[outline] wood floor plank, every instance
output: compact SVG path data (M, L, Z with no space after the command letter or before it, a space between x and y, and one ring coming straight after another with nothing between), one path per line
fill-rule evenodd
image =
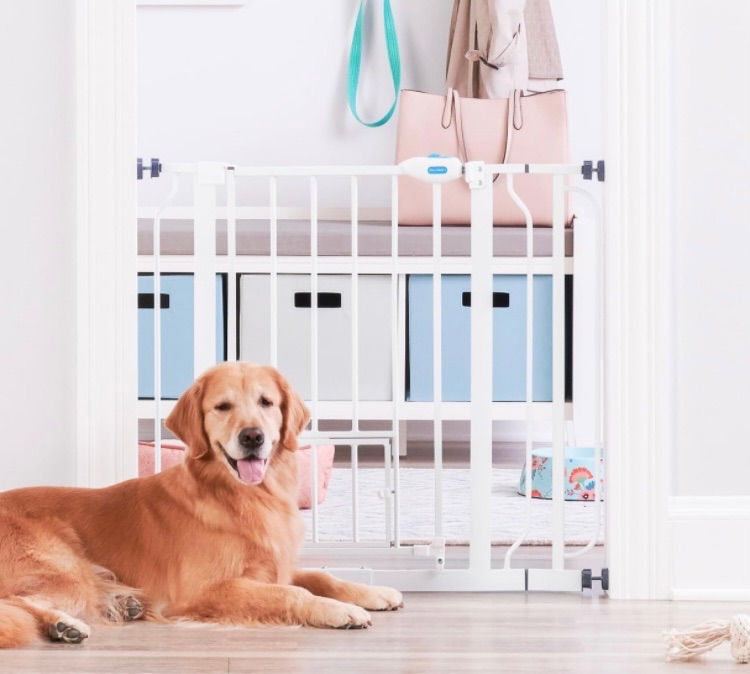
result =
M748 612L748 607L734 603L680 602L622 602L582 595L542 594L415 594L407 594L405 610L391 614L373 614L373 628L362 632L292 628L241 629L199 625L168 625L141 623L96 629L84 645L72 646L40 642L27 649L0 651L0 673L153 672L264 672L307 673L342 672L369 673L464 672L544 672L608 674L706 672L738 672L727 645L691 664L665 664L662 631L671 627L685 628L708 619L727 618L739 612Z

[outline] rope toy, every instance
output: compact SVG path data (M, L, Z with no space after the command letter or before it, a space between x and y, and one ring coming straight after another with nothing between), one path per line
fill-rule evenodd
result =
M674 629L663 632L667 645L667 661L674 661L687 660L711 650L728 639L731 644L731 653L738 663L750 663L750 616L738 614L730 621L723 620L706 622L681 633Z

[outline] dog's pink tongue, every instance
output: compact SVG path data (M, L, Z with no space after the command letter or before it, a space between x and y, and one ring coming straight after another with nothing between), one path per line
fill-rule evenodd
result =
M254 484L261 482L263 478L265 470L265 460L258 458L252 458L250 459L241 459L237 461L237 463L239 474L242 480L247 483Z

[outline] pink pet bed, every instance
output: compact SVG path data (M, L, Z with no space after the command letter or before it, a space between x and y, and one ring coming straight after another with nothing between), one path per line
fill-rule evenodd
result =
M312 488L311 475L312 449L310 445L300 446L295 454L298 465L298 481L299 489L298 504L300 509L308 509L312 507ZM324 501L329 483L332 469L335 450L334 445L317 445L317 477L318 505ZM178 441L161 442L161 468L164 470L183 462L185 445ZM141 442L138 446L139 455L138 468L139 478L154 474L155 470L154 451L154 443Z

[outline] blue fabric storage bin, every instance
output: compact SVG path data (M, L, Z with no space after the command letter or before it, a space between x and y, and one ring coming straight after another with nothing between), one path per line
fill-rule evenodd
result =
M495 275L493 283L493 292L508 294L497 298L500 304L508 303L493 310L493 400L499 402L525 401L526 397L526 307L527 281L525 275ZM444 401L469 401L471 388L470 307L463 305L464 293L470 293L470 275L442 275L442 389ZM433 275L411 275L408 279L408 316L409 380L407 400L412 401L433 401ZM552 401L552 276L538 274L534 279L534 339L533 400L543 402Z
M161 274L161 363L162 367L161 394L162 399L177 399L187 389L194 379L194 286L192 274ZM154 320L153 297L153 274L138 275L139 308L138 313L138 394L140 399L154 399L154 355L153 342ZM225 361L225 329L224 284L222 275L216 275L216 356L217 362Z

